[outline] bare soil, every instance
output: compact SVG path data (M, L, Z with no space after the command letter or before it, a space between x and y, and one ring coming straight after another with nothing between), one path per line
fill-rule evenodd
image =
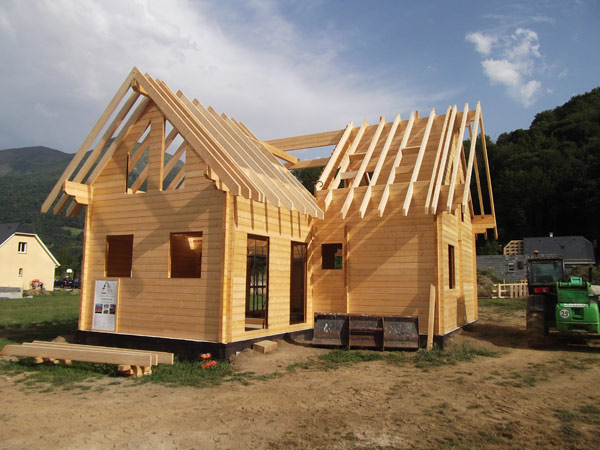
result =
M421 448L598 448L597 438L600 431L600 395L595 382L600 376L600 348L595 344L579 345L557 341L546 350L531 350L526 347L523 311L484 306L480 310L480 321L453 337L449 345L489 349L498 352L498 357L478 357L472 361L422 370L410 362L397 364L384 361L362 362L335 370L298 369L291 372L285 369L292 364L304 362L330 350L295 345L280 340L277 352L265 355L250 351L243 352L232 362L236 370L271 376L256 379L248 385L229 383L205 389L183 387L171 388L108 378L90 381L90 390L39 392L28 390L9 377L0 377L0 448L208 448Z

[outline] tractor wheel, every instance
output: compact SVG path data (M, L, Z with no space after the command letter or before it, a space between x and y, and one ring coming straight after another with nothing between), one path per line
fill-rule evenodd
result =
M544 312L533 311L527 310L527 322L526 326L528 346L531 348L540 348L544 347L545 343L545 338L546 332L544 322Z

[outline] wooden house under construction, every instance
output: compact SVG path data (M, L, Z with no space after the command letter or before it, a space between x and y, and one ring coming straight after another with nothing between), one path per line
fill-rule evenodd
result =
M223 351L268 336L313 330L315 313L364 314L419 317L423 335L429 322L439 337L477 319L475 237L496 228L485 143L479 165L475 149L476 136L484 130L479 103L475 110L450 108L443 114L421 118L416 112L407 120L381 121L374 125L350 123L342 130L261 142L244 124L204 106L134 68L126 79L43 204L42 211L75 215L85 208L85 232L82 268L82 290L78 337L82 342L124 345L125 341L168 348L204 346ZM313 197L296 179L289 170L323 166ZM300 162L291 152L297 149L332 146L331 157ZM485 166L485 183L479 177L478 165ZM462 145L466 136L472 140L467 149Z

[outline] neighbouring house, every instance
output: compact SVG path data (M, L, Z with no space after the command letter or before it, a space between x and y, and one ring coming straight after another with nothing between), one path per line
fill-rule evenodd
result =
M202 105L134 67L43 204L42 210L74 216L85 208L85 232L82 267L82 290L78 337L81 342L114 345L148 345L181 352L211 346L223 356L235 348L261 338L312 331L315 312L419 316L420 334L426 333L430 309L434 315L434 333L439 337L477 319L475 235L497 232L485 142L478 159L475 149L478 132L484 133L479 103L475 110L450 108L442 115L419 116L417 111L407 120L380 121L375 125L349 123L344 129L262 142L241 122ZM323 166L314 197L299 183L289 170ZM288 152L333 145L330 157L302 161ZM485 167L485 180L480 179L478 166ZM472 145L463 149L467 131Z
M60 265L56 259L37 235L27 227L19 223L0 224L0 287L7 287L25 290L42 287L47 290L53 290L55 268Z
M506 283L516 283L527 279L527 258L535 256L535 250L541 255L554 255L563 257L566 268L572 268L595 265L596 261L593 244L583 236L551 236L547 237L530 237L519 240L513 240L506 244L503 250L503 255L477 255L477 268L490 271L500 278L504 279Z

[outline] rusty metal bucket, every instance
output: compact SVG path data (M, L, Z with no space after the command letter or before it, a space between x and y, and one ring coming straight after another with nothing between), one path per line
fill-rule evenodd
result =
M322 346L374 348L382 350L403 349L419 349L418 318L414 317L396 316L366 315L315 313L313 346Z

